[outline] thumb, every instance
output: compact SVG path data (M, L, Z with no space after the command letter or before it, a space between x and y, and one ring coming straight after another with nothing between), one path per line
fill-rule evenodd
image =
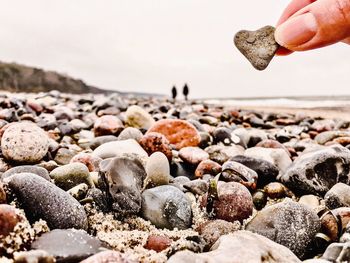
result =
M293 51L303 51L323 47L343 40L350 37L350 0L319 0L300 10L283 23L277 27L275 34L276 41L282 46Z

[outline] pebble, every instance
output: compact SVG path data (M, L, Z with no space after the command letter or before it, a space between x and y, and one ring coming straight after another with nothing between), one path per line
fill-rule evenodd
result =
M328 246L326 250L322 256L322 259L327 260L329 261L327 262L349 262L350 260L350 242L346 242L348 243L333 243Z
M115 212L117 217L124 217L131 214L137 214L141 208L141 190L146 176L146 172L141 162L137 158L131 157L116 157L114 158L110 158L105 160L100 163L100 176L106 184L105 186L111 205L112 210Z
M97 119L94 125L94 133L96 137L106 135L117 135L122 131L124 127L123 124L119 118L115 116L111 115L104 115Z
M271 26L266 26L255 31L250 31L244 30L240 31L236 34L234 38L234 42L239 51L244 55L253 66L257 70L265 70L274 56L279 46L274 38L275 28Z
M2 236L4 237L14 230L15 226L21 221L21 217L18 214L15 208L15 207L5 204L0 204L0 237Z
M189 181L183 184L183 187L187 190L196 195L201 195L205 194L208 190L208 183L204 180L200 179L196 179L196 180Z
M3 204L7 202L6 192L5 191L3 187L3 185L0 181L0 204Z
M138 155L142 157L148 157L147 153L136 141L132 139L127 139L129 140L118 141L114 141L105 143L98 147L94 150L93 155L103 159L111 158L123 155L124 154L134 154Z
M124 140L133 139L138 142L142 139L143 135L141 131L139 129L131 127L128 127L121 131L121 132L118 137L118 140Z
M127 125L134 128L147 130L151 128L153 126L155 122L151 115L142 108L141 107L136 105L129 106L125 114L125 121Z
M198 178L202 178L205 174L209 174L215 176L219 173L221 172L221 165L211 160L202 160L204 161L200 162L195 171L195 176Z
M258 176L256 172L255 171L240 163L232 161L228 161L223 164L221 176L224 181L232 182L238 182L244 185L249 189L255 189L257 184Z
M134 261L128 260L122 253L115 251L110 250L106 250L98 253L80 262L83 263L137 263Z
M269 206L258 212L256 216L248 223L246 230L254 232L264 236L288 248L300 258L304 257L308 247L312 242L315 235L320 229L321 224L319 218L315 212L306 206L292 201L286 201Z
M16 162L25 163L36 163L43 159L43 157L47 154L49 146L49 139L46 133L40 128L36 124L29 122L21 122L17 123L13 123L7 128L2 136L1 141L1 148L2 152L6 159Z
M324 198L326 206L330 209L334 209L340 207L350 207L350 186L346 184L342 183L337 183L325 194Z
M227 146L229 146L233 144L239 144L241 140L240 137L239 137L232 132L233 131L228 128L224 127L218 127L220 128L216 128L213 132L213 143L216 144L221 143Z
M60 148L57 152L54 159L55 162L60 165L64 165L69 164L73 157L77 155L78 153L77 151L70 149L64 148Z
M13 175L9 183L9 186L14 192L20 203L20 207L24 209L28 218L34 221L40 219L46 220L50 228L54 229L58 228L63 229L68 228L87 229L87 217L83 207L71 196L63 190L39 176L31 173L21 173Z
M145 168L147 176L145 180L144 187L148 186L149 185L154 186L165 185L169 184L170 176L170 168L169 163L167 158L163 153L159 152L155 152L150 156L148 160Z
M104 144L110 142L119 140L118 139L118 137L114 135L103 135L105 136L100 136L92 139L89 146L90 146L91 149L94 150L100 146Z
M318 197L314 195L304 195L302 196L301 196L298 202L309 207L310 208L314 210L318 208L320 206L320 202Z
M1 181L6 182L7 182L10 180L11 176L20 173L30 173L35 174L47 180L47 181L51 181L51 179L47 170L43 168L38 166L26 165L20 165L22 166L17 166L10 169L3 173L1 177Z
M84 182L73 187L67 191L69 194L77 200L79 200L83 199L86 195L89 188L90 187L86 184Z
M179 157L186 163L190 165L197 166L198 166L199 163L205 160L209 159L209 154L200 148L198 147L183 147L179 152Z
M261 210L266 205L267 201L267 196L265 192L260 190L258 190L252 195L254 205L257 210Z
M35 241L31 244L31 249L41 250L45 251L51 255L55 258L56 262L79 262L89 257L90 256L102 251L103 247L101 241L96 238L91 236L82 230L70 229L56 229L42 235Z
M147 133L153 132L157 132L163 134L169 141L169 142L175 146L177 150L179 150L184 147L193 146L198 146L201 139L199 134L195 127L190 123L188 121L175 119L167 119L158 121L149 129Z
M214 161L222 165L224 163L230 159L238 155L243 155L244 153L244 149L242 146L236 145L229 146L217 145L208 146L205 150L209 155L210 160Z
M172 150L169 142L167 138L162 134L154 132L151 132L146 134L141 138L139 142L142 147L148 154L149 155L153 154L155 152L161 152L166 155L169 161L173 160L172 159Z
M91 172L97 172L99 168L99 164L102 160L102 159L98 157L93 155L90 153L81 152L76 155L70 160L70 163L81 163L87 166L88 170Z
M172 240L165 236L153 235L149 235L147 239L147 241L144 247L149 250L153 250L157 252L160 252L166 249L171 245L172 241Z
M276 199L284 197L287 195L288 191L284 185L278 182L273 182L268 184L264 187L264 191L269 198Z
M158 228L165 228L172 229L176 228L181 229L186 229L190 227L192 223L192 217L191 206L189 201L184 193L177 188L173 186L159 186L154 188L145 190L142 194L142 216L147 220L148 220Z

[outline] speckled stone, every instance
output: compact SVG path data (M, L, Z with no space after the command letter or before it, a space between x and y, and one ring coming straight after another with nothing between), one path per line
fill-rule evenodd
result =
M150 155L155 152L161 152L166 155L169 161L173 160L172 159L172 152L171 148L170 143L166 137L162 134L155 132L151 132L144 135L139 142L140 144L146 152Z
M125 114L126 116L126 124L132 127L148 130L154 123L155 122L151 115L142 108L141 107L136 105L129 106Z
M17 166L12 168L7 171L1 176L1 180L5 182L7 182L10 178L12 175L20 173L32 173L37 175L49 181L51 181L51 179L49 175L49 172L44 168L37 166L27 165L23 165L21 166Z
M20 122L11 124L5 131L2 137L1 142L1 148L2 152L6 159L17 162L26 163L35 163L40 161L46 154L48 150L49 146L49 139L46 133L40 128L36 124L29 122Z
M266 69L276 52L279 47L274 37L275 28L271 26L266 26L262 28L255 31L250 31L244 30L240 31L236 34L234 38L234 42L236 46L239 50L249 61L257 70L262 70Z
M204 160L198 165L195 171L195 175L197 178L201 178L204 176L202 175L209 174L215 176L219 173L221 172L221 165L211 160Z

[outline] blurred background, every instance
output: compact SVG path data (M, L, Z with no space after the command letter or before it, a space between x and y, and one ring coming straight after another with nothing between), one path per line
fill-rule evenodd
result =
M48 0L0 0L0 61L13 62L59 72L81 79L94 86L127 92L131 91L170 94L170 89L174 85L181 89L185 82L189 84L191 97L202 98L224 98L268 96L293 96L350 95L350 47L342 44L305 53L299 53L286 57L275 57L268 68L262 72L256 71L234 46L232 40L235 33L242 29L254 30L266 25L274 25L289 1L285 0L257 0L245 1L223 0L218 1L206 0L66 0L57 1Z

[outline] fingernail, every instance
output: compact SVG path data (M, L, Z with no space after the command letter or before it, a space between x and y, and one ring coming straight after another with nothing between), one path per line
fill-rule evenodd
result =
M304 44L312 39L316 35L318 27L316 19L312 13L307 13L305 14L291 18L284 23L277 27L275 34L275 38L278 43L282 46L287 48L300 46L300 45Z

